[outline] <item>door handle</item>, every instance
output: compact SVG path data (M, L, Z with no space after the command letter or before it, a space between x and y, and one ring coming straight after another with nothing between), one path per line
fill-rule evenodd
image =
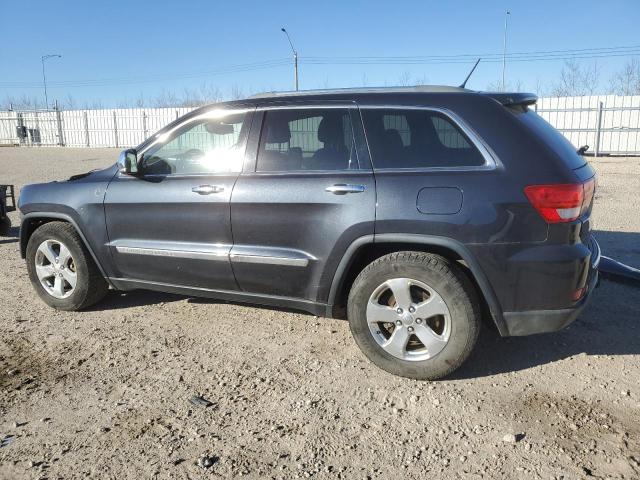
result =
M348 193L361 193L365 191L365 185L345 184L336 184L325 188L325 191L337 195L344 195Z
M208 195L214 193L219 193L224 191L224 187L209 185L199 185L201 186L194 187L192 188L192 192L197 193L201 195Z

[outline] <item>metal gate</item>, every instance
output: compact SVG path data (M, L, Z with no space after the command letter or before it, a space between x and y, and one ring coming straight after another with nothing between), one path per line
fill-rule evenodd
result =
M61 114L59 110L25 110L21 111L10 111L0 112L0 145L6 145L35 146L64 146L64 141Z

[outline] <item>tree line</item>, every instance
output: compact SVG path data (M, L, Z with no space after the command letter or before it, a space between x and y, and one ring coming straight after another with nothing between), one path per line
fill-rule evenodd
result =
M552 96L557 97L605 94L628 95L640 95L640 60L633 58L626 63L623 68L613 74L603 88L601 70L597 63L584 64L574 60L565 61L558 79L547 85L538 80L532 89L525 89L522 81L518 80L508 82L504 90L515 91L532 90L540 96ZM227 100L241 99L245 97L245 89L237 85L232 86L228 91L224 92L218 87L208 82L197 88L186 88L178 93L164 89L158 94L150 98L141 93L137 97L124 99L116 105L117 108L170 107L195 107ZM38 96L22 94L18 96L7 96L0 103L0 110L7 110L11 107L15 109L42 109L44 103ZM80 109L96 109L107 108L101 101L77 102L71 94L58 101L60 108L65 110ZM404 72L391 84L405 86L427 84L429 79L425 76L412 78L410 72ZM502 89L501 83L497 81L487 85L485 90L498 91ZM368 82L366 75L362 75L362 86L367 86ZM322 83L322 88L330 88L328 78Z

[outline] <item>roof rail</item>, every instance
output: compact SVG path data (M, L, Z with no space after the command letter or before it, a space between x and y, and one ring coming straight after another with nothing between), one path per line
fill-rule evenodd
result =
M323 89L275 92L277 91L259 93L248 97L254 99L265 98L298 96L319 95L344 94L390 93L440 93L471 92L464 88L451 86L435 85L419 85L415 86L374 87L339 88L333 89Z

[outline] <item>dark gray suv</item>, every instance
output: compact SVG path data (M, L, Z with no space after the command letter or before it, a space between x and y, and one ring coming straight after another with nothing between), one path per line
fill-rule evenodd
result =
M577 317L596 283L600 249L589 231L595 184L594 171L558 132L528 108L537 100L530 94L477 92L453 87L416 87L267 94L202 108L177 120L134 149L123 152L117 165L59 182L26 186L21 193L21 251L37 294L48 304L62 310L80 310L101 300L109 288L117 290L147 289L302 310L321 316L348 318L356 342L369 359L388 372L421 380L445 376L461 365L475 345L483 315L504 337L559 330Z

